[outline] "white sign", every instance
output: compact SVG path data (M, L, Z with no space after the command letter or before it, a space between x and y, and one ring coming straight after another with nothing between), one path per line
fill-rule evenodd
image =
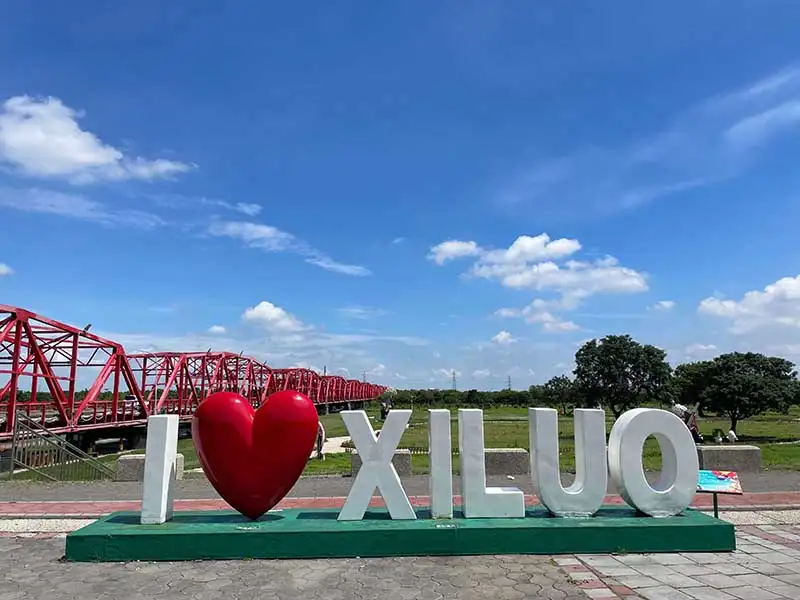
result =
M591 517L603 504L609 475L626 503L651 517L666 517L678 514L690 505L696 493L699 466L693 438L683 421L672 412L655 409L634 409L623 414L612 427L606 448L605 412L601 410L575 409L574 414L575 429L576 475L573 484L564 489L560 476L557 411L545 408L529 408L530 466L535 491L541 502L552 514L562 517ZM364 411L342 411L341 415L363 463L338 516L339 520L362 520L376 489L383 498L392 519L417 519L416 514L394 466L392 459L412 414L412 410L391 410L378 437ZM524 492L518 488L486 486L483 416L481 409L458 409L458 439L463 512L466 518L525 517ZM174 414L149 417L141 518L142 523L164 523L172 518L178 419ZM453 517L453 487L450 410L430 409L429 415L430 483L430 510L434 519L448 519ZM646 479L642 462L643 443L651 435L657 440L662 454L662 468L659 481L652 487Z
M695 495L699 466L693 438L683 422L672 412L655 409L634 409L623 414L613 426L606 446L605 412L601 410L575 409L576 478L572 485L564 489L560 479L557 412L553 409L531 408L529 412L531 472L536 493L544 506L555 515L565 517L590 517L599 510L605 497L609 472L625 503L654 518L677 515L690 505ZM411 410L391 410L377 438L364 411L342 411L342 416L362 461L362 465L338 518L342 520L362 520L374 490L380 491L392 519L417 519L391 460L411 415ZM482 409L458 409L459 447L463 510L465 518L525 517L524 493L517 488L486 487ZM452 467L450 443L450 411L442 409L429 410L429 427L431 511L434 518L452 518ZM642 463L643 445L649 435L657 439L662 453L662 469L659 481L654 487L647 482Z

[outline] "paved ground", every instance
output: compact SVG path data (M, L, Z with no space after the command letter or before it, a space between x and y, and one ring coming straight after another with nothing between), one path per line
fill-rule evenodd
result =
M41 500L47 501L68 500L135 500L141 498L141 484L136 482L67 483L3 482L0 486L0 501ZM744 490L751 492L779 492L800 490L800 471L763 471L755 474L741 473L740 478ZM288 496L296 497L346 496L353 481L350 477L329 476L325 477L302 477ZM177 484L176 498L187 499L210 499L219 497L205 478L184 479ZM516 486L528 493L533 493L530 476L518 476L512 481L504 477L488 477L489 485L502 486ZM428 476L411 476L403 479L404 488L409 495L428 494L429 482ZM460 482L458 477L454 477L454 493L460 493ZM572 475L564 473L564 485L571 483ZM649 478L653 481L657 480L658 473L650 473ZM609 493L615 493L613 486L609 481Z
M566 599L609 598L663 600L797 600L800 596L800 527L800 511L732 513L721 516L737 522L737 552L632 555L448 557L289 561L209 561L203 562L95 564L61 562L65 533L89 523L85 520L0 520L0 571L3 581L0 593L1 600L65 600L78 597L82 600L135 598L143 600L181 598L243 600L373 599L392 600L498 599L521 600L528 598Z
M141 491L137 483L38 484L0 483L0 517L18 513L21 518L0 518L0 600L65 600L179 598L242 600L343 599L507 599L544 598L561 599L614 598L658 600L800 600L800 510L787 510L723 512L720 516L736 524L738 548L735 553L533 557L518 556L284 561L227 561L176 563L74 564L61 562L65 534L92 521L77 517L84 511L99 513L137 506ZM740 509L794 499L790 504L800 507L800 485L800 472L767 472L754 476L742 475L744 489L757 491L739 499ZM286 503L340 503L353 481L348 478L314 478L301 479ZM180 481L176 509L222 506L220 499L204 479ZM410 477L403 481L409 495L427 494L428 477ZM516 485L530 493L530 479L521 476L512 482L504 478L489 478L492 485ZM34 514L51 516L61 508L72 506L71 518L31 519ZM711 498L700 496L705 506ZM735 500L727 497L721 505Z
M503 599L546 598L572 600L586 600L586 596L577 583L570 583L568 576L547 557L515 557L417 558L292 561L213 561L178 563L74 564L60 562L64 544L63 539L25 539L3 538L0 542L0 570L4 584L0 589L0 600L126 599L130 598L163 600L195 598L199 600L364 600L375 599L386 600Z

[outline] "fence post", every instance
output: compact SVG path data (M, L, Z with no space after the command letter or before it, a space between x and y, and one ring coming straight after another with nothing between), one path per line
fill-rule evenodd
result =
M14 419L14 425L12 431L12 439L10 452L9 459L9 466L10 470L9 475L9 481L13 480L14 473L16 460L15 458L17 442L17 438L18 426L17 428L18 419Z

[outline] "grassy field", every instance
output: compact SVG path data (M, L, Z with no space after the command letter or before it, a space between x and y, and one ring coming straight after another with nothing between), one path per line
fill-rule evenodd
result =
M787 415L770 413L740 422L738 429L740 444L752 443L762 448L764 469L800 469L800 443L791 443L800 441L800 408L795 408ZM484 410L485 447L490 448L529 448L527 409L505 407ZM401 439L400 447L428 448L427 409L414 409L410 425ZM574 433L572 416L559 418L559 442L562 471L574 471ZM350 471L350 455L345 453L328 455L324 461L310 460L304 475L311 475L346 473ZM191 439L183 439L178 442L178 451L184 455L186 471L200 467L199 462ZM339 415L325 415L320 418L329 437L347 436L347 432ZM657 443L651 438L646 442L644 456L645 469L659 470L661 459ZM728 430L729 424L725 419L701 419L700 429L707 442L712 442L712 432L716 429ZM428 466L427 455L412 455L412 462L415 472L426 473ZM451 410L453 448L457 450L458 436L456 410ZM379 429L378 411L377 407L368 409L375 429ZM102 457L100 461L112 463L116 461L117 455ZM612 427L613 418L608 417L607 432ZM18 474L14 479L28 479L27 474ZM457 459L454 463L454 469L459 468Z
M800 441L800 408L791 411L788 415L768 414L741 422L738 428L740 443L751 443L762 447L764 467L774 469L800 469L800 443L790 443ZM484 410L484 421L485 447L490 448L529 448L527 409L502 407ZM414 409L409 427L401 439L400 447L428 448L427 409ZM572 416L559 418L559 441L562 471L574 471L574 433ZM348 454L327 455L324 461L311 460L306 470L305 475L345 473L350 471L350 459ZM347 432L339 415L323 415L321 420L329 437L347 436ZM644 462L646 468L652 470L660 469L661 458L658 446L654 439L649 439L645 445ZM730 425L723 419L702 419L699 424L706 441L711 441L713 431L718 428L726 432ZM179 451L184 453L187 469L197 461L191 440L181 440ZM428 465L427 455L412 455L412 462L416 472L426 473ZM457 410L451 410L453 449L457 448L458 439L457 420ZM379 429L378 411L376 407L367 411L373 419L373 427ZM607 431L613 424L613 418L609 417L607 421ZM459 467L455 460L454 469Z

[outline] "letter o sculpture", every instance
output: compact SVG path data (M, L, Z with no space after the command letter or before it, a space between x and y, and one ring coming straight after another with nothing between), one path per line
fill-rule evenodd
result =
M625 502L642 512L656 518L678 515L690 505L696 493L699 464L695 443L687 427L675 414L665 410L640 408L627 411L613 425L609 438L608 455L609 474ZM651 434L658 442L662 455L662 469L658 483L653 487L648 482L645 476L642 459L644 443Z

